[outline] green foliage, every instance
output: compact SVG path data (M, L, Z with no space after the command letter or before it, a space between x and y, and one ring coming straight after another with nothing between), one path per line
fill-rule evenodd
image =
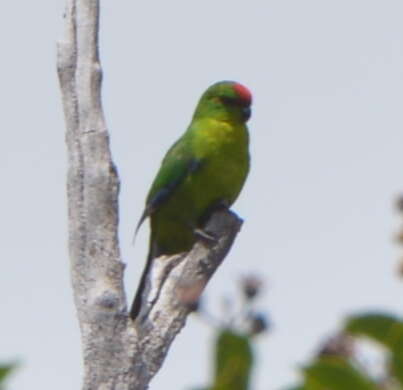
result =
M249 382L251 370L253 362L253 355L250 343L250 337L240 334L228 329L222 329L218 335L215 346L215 373L214 384L210 390L247 390L249 387Z
M304 380L302 385L287 389L289 390L380 390L376 383L364 372L354 366L347 358L338 356L325 356L316 358L309 366L305 367L303 371L304 375Z
M323 357L319 358L311 365L305 368L304 372L305 380L304 389L309 390L376 390L377 386L372 382L370 378L353 366L347 359L333 356L331 357Z
M325 345L313 362L304 369L304 382L301 386L288 390L403 390L403 321L396 316L383 313L368 313L350 317L346 322L343 332L336 338ZM358 342L362 336L383 346L387 350L386 359L385 376L376 380L371 378L368 368L359 363L354 348L348 348L349 340ZM338 338L339 342L334 343Z
M225 301L225 306L223 306L223 319L213 321L216 332L216 336L214 344L213 375L211 383L208 387L198 388L193 390L250 390L250 377L254 362L253 351L253 343L258 335L264 334L270 327L270 323L265 315L257 311L255 307L256 298L259 297L262 291L263 283L257 276L249 275L241 278L239 285L239 299L237 303L233 296ZM201 301L196 305L197 313L201 316L205 316L207 322L214 318L208 314L205 307Z
M368 313L368 314L351 317L347 322L345 328L348 333L358 336L365 336L389 348L393 348L403 342L403 322L396 317L388 314L375 313L375 314Z
M394 378L396 380L403 386L403 321L397 317L387 314L367 314L353 317L348 320L346 326L346 331L356 336L363 336L379 343L388 349L390 356L388 364L390 373Z
M11 372L14 371L14 370L16 366L15 364L3 364L1 365L0 366L0 390L4 390L5 389L4 385L5 381L8 377Z
M392 349L391 361L390 362L390 367L392 375L394 375L396 379L400 384L403 388L403 355L402 344L400 343L399 345Z

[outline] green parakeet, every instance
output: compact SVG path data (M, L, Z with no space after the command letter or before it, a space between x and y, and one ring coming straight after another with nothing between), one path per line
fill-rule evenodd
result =
M137 228L150 216L151 231L148 258L131 311L131 318L136 318L141 306L141 299L147 277L153 259L164 254L170 255L190 250L195 242L202 223L211 211L219 205L230 206L237 198L243 186L249 171L249 137L246 123L250 116L252 99L250 91L244 85L231 81L221 81L209 87L201 97L189 126L184 134L174 143L165 156L148 194L145 209Z

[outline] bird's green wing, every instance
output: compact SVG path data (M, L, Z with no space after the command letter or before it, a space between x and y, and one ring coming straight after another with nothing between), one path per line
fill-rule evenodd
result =
M186 177L199 169L201 164L201 160L194 157L189 146L189 141L185 136L179 139L169 150L163 160L160 168L148 194L145 209L137 225L136 233L144 220L149 216L163 204L164 204L180 185Z

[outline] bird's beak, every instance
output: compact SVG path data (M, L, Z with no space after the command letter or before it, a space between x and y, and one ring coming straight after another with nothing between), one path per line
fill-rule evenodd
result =
M250 107L246 107L242 109L242 117L246 123L250 117L251 115L251 109Z

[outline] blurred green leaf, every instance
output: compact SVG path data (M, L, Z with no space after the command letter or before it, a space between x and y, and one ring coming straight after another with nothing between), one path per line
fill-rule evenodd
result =
M403 387L403 343L401 340L400 343L396 344L392 349L392 353L391 355L390 362L391 374L398 380L402 387Z
M378 342L387 347L392 348L398 344L403 340L403 322L395 316L387 314L376 313L374 314L367 314L351 317L347 322L345 327L346 331L354 335L365 336Z
M16 368L16 364L11 364L4 364L0 365L0 390L3 390L4 388L4 383L7 378L12 371Z
M214 384L210 390L247 390L249 386L249 381L253 360L253 355L249 339L248 337L234 332L225 328L218 334L215 351L215 375Z
M378 388L372 380L362 372L357 369L346 360L339 357L325 357L317 359L312 365L304 369L305 377L305 382L304 389L309 390L377 390Z
M366 314L350 318L346 325L346 330L352 334L358 336L365 336L381 344L390 350L390 369L391 373L400 383L403 387L403 324L402 320L395 316L388 314L383 314L377 313L375 314Z

